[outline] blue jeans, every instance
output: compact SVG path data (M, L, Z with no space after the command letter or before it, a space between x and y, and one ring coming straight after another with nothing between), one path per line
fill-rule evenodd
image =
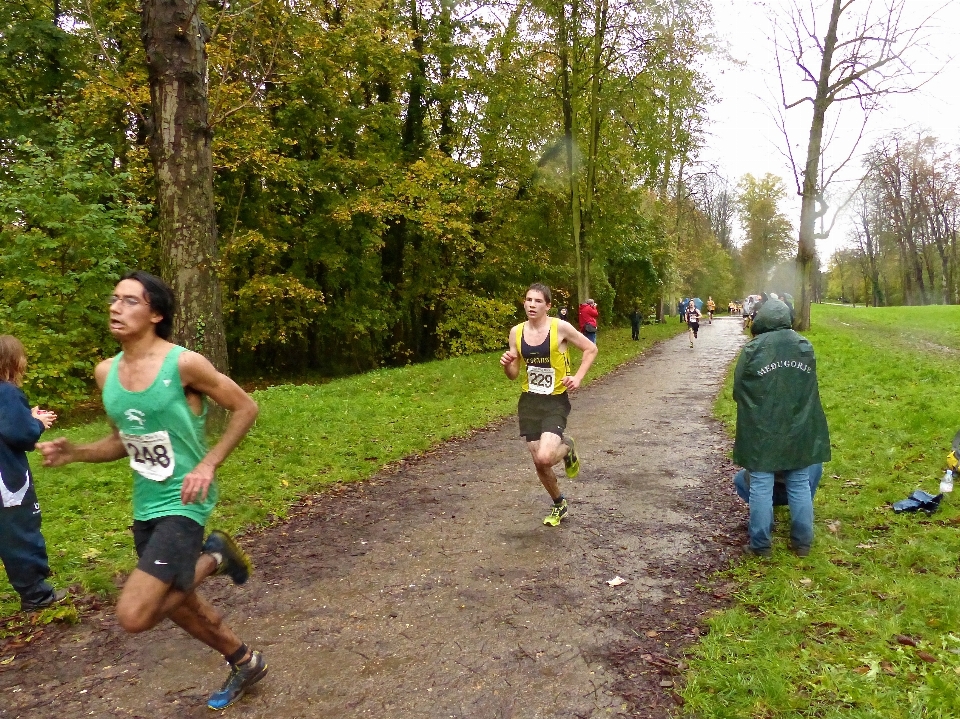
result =
M592 333L584 332L585 337L589 340L594 344L596 345L596 332Z
M737 494L745 503L749 504L750 474L746 469L742 469L734 476L734 487ZM788 506L788 500L782 472L776 472L773 493L773 506ZM822 477L823 469L822 462L807 467L810 484L811 498L814 498Z
M791 545L795 548L810 548L813 540L813 511L811 483L814 466L777 473L783 476L791 519ZM773 519L773 493L775 478L774 472L750 471L749 501L750 511L749 526L750 548L759 551L769 550L771 546L771 526Z

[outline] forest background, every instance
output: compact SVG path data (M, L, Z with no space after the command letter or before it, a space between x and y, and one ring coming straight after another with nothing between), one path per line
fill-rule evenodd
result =
M682 295L713 295L722 303L739 295L737 253L731 241L735 191L716 173L697 164L712 92L702 68L711 56L709 5L698 0L484 3L414 0L407 3L245 0L196 4L207 49L219 276L230 368L241 377L334 375L497 348L517 318L522 291L534 279L553 286L555 309L594 297L604 322L621 321L635 308L658 314ZM0 9L0 331L21 337L31 360L25 388L32 401L63 409L89 398L92 364L116 350L106 328L106 299L120 273L134 267L160 272L155 169L149 159L150 97L139 4L123 0L13 0Z

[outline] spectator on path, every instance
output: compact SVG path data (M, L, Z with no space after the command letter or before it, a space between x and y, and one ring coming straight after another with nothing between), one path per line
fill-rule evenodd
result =
M20 387L27 368L27 357L22 343L11 335L0 335L0 557L10 583L20 596L22 611L31 611L47 607L64 599L67 590L57 590L46 580L51 573L44 539L41 532L41 513L26 453L33 450L42 433L55 422L56 414L30 406Z
M687 299L685 298L678 301L677 308L678 315L681 323L685 323L685 316L687 303Z
M596 303L593 299L587 299L584 303L579 306L578 317L580 331L595 345L597 342L596 338L598 327L598 311Z
M749 541L745 551L758 556L770 556L775 474L782 474L791 517L790 548L801 557L809 554L813 539L812 475L823 469L816 467L831 458L829 431L819 397L814 350L809 341L792 330L789 309L780 300L767 300L760 308L752 325L753 339L743 348L735 370L734 399L737 404L737 424L733 461L749 472Z
M632 341L639 341L640 329L642 322L642 315L639 308L636 306L630 316L632 336Z
M794 303L792 295L788 293L780 293L780 298L787 306L789 310L790 314L791 323L793 323L795 318L795 314Z

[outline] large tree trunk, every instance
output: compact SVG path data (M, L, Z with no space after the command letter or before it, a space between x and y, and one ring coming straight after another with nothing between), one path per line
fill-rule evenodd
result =
M208 87L206 41L208 34L197 13L197 0L143 0L141 20L141 37L146 53L152 108L149 149L156 175L162 274L172 287L179 307L174 322L174 341L207 356L219 370L226 371L228 363L219 284L216 274L218 250L211 147L212 132L208 120Z
M578 304L582 304L589 296L589 267L581 240L582 218L578 153L576 149L577 133L576 113L573 96L576 90L578 80L577 65L579 61L579 0L573 0L571 7L571 15L569 23L566 17L566 7L564 3L559 5L558 19L559 25L558 40L561 69L561 100L563 116L565 145L570 191L570 203L571 229L575 255L577 279Z
M822 147L823 130L826 112L830 105L829 90L833 58L837 42L837 30L842 9L840 0L834 0L829 25L824 41L821 66L814 103L802 189L802 199L797 261L800 278L800 300L795 319L795 329L803 331L810 328L810 305L813 294L813 271L816 252L816 221L823 213L821 190L818 184Z

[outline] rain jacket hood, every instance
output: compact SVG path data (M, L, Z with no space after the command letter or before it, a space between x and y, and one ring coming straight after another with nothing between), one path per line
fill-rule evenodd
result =
M752 324L752 332L754 336L773 331L792 328L791 314L787 305L779 300L767 300L761 307Z
M736 366L734 382L734 398L737 404L737 427L733 458L738 465L754 471L781 471L801 468L830 460L830 443L828 427L819 396L814 350L809 341L791 329L790 309L780 300L769 300L761 307L753 324L754 339L744 346Z

